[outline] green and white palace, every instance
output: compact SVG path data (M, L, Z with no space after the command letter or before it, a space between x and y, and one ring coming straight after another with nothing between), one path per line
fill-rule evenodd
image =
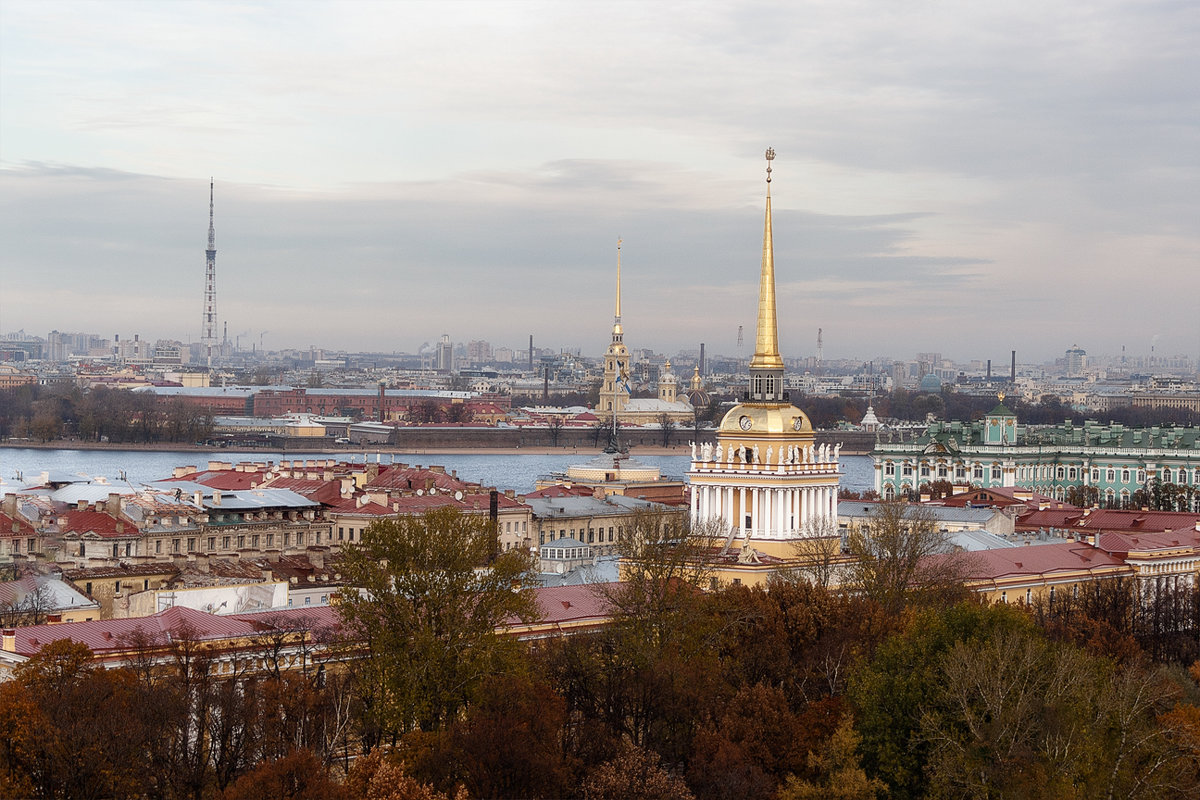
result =
M1161 501L1165 491L1175 509L1200 511L1200 428L1169 425L1141 428L1087 421L1080 425L1024 426L1004 404L1002 400L981 422L932 422L924 432L907 438L902 432L880 432L873 452L876 488L882 497L914 496L935 482L945 482L957 488L1023 487L1060 500L1109 507L1141 506L1150 495Z

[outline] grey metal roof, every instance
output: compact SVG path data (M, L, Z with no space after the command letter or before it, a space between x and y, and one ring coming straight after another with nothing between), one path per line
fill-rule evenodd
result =
M604 556L597 559L595 564L578 567L564 574L554 573L541 573L536 576L537 581L544 587L576 586L589 584L616 583L619 579L619 556Z
M293 387L287 386L220 386L198 387L176 386L145 386L136 388L132 391L150 393L160 396L219 397L234 397L247 398L265 390L288 391Z
M220 503L216 501L215 494L204 498L204 506L209 511L233 510L254 510L287 507L292 508L313 508L321 506L318 502L311 500L296 492L286 489L257 488L259 489L229 491L220 490Z
M541 497L525 497L525 503L532 508L534 516L546 519L557 518L571 518L591 516L602 516L640 511L663 511L670 510L668 506L650 501L613 494L602 500L589 496L570 496L549 498Z
M110 494L133 495L138 493L138 489L127 483L75 483L60 488L48 494L52 500L70 505L74 505L81 501L92 503L107 500Z
M964 530L946 534L950 544L968 551L979 551L1015 547L1016 543L982 530Z
M988 508L953 507L925 504L919 507L932 514L939 522L969 523L984 524L1001 512ZM870 501L843 500L838 502L837 513L839 517L849 517L853 518L870 516L878 504Z
M572 537L564 537L549 541L544 545L540 546L543 550L549 548L563 549L588 547L588 545L580 540Z

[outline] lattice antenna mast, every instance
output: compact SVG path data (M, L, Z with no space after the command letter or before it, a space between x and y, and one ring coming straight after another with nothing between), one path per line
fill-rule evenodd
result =
M202 342L206 350L207 366L211 367L213 362L213 353L217 341L215 304L216 306L216 259L213 192L213 181L210 177L210 216L206 254L206 266Z

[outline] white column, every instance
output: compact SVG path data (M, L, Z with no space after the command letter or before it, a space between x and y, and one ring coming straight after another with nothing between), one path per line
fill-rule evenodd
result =
M796 503L796 487L787 488L787 511L785 511L787 518L787 530L790 530L792 534L796 533Z

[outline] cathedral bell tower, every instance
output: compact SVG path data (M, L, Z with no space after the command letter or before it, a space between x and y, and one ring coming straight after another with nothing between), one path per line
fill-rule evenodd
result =
M612 340L605 353L603 384L599 393L599 417L613 421L613 415L619 416L630 393L629 380L629 368L630 358L628 350L623 342L623 330L621 322L621 249L622 239L617 240L617 250L616 297Z

